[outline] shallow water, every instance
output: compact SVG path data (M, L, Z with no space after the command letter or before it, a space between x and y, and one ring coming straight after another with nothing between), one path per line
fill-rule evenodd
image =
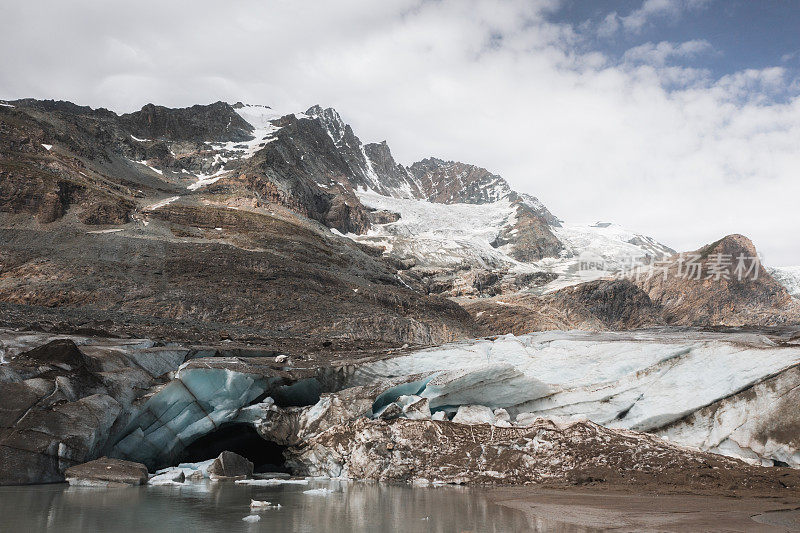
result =
M333 532L366 531L442 532L465 531L504 532L538 529L561 529L556 524L530 523L522 512L491 503L480 488L438 487L425 488L371 483L349 483L333 481L310 481L308 485L250 486L206 481L178 486L115 488L70 487L64 484L17 487L0 487L0 531L178 531L266 531ZM250 512L250 499L265 500L283 507ZM305 490L330 487L334 492L323 495L304 494ZM260 515L260 521L248 524L241 519L251 514Z

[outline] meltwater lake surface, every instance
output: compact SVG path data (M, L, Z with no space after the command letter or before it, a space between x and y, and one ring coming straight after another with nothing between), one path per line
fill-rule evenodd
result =
M451 532L470 531L503 532L536 530L541 528L567 530L552 524L553 528L540 521L533 523L522 512L492 503L481 488L441 487L418 487L372 483L310 480L307 485L289 484L258 486L204 481L173 486L150 486L119 488L72 487L65 484L7 487L0 487L0 531L53 531L62 532L113 531L117 532L190 531L350 532L355 531ZM280 504L281 508L270 508L259 511L250 509L251 499ZM253 514L260 517L258 521L248 522L242 519Z

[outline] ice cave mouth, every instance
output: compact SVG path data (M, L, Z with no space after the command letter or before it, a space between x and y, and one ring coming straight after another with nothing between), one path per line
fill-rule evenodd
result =
M183 450L179 461L193 463L215 458L224 451L230 451L245 457L252 462L256 473L273 472L291 473L290 469L286 466L284 454L286 447L264 439L257 432L251 424L239 423L230 423L222 426L218 429L199 438Z

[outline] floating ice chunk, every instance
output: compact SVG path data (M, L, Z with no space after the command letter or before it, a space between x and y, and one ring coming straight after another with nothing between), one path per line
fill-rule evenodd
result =
M157 473L148 480L148 485L179 485L184 483L186 477L185 473L182 469L172 468L161 473Z
M494 424L495 420L495 417L492 411L489 407L482 405L463 405L458 408L458 410L453 420L453 422L464 424Z
M437 421L443 421L448 420L445 412L443 411L438 411L432 415L431 419Z
M261 517L258 515L248 515L241 520L243 521L253 523L261 520Z
M300 479L279 479L253 479L235 480L235 484L258 486L275 486L285 484L308 485L309 481L306 479L298 480Z
M328 495L334 492L332 489L326 488L315 488L317 489L312 489L304 491L303 492L304 494L313 495Z
M153 486L183 486L184 483L166 479L161 479L155 480L148 481L148 485Z
M268 501L264 501L254 500L251 499L250 508L253 509L265 509L272 508L277 509L282 506L279 504L274 504Z

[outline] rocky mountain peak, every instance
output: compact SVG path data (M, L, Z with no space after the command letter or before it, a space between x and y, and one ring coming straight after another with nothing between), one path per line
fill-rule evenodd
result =
M438 203L465 203L478 204L494 202L507 197L512 191L507 182L501 177L483 168L472 165L430 157L422 160L411 165L408 170L420 185L423 194L427 200Z
M736 257L742 254L746 257L757 257L757 252L756 247L748 237L740 234L730 234L714 242L699 249L696 253L705 258L714 254L724 254Z
M747 237L734 233L694 251L673 256L665 266L660 266L656 274L637 281L641 288L647 292L653 302L664 307L666 321L673 324L692 325L719 324L733 326L796 323L800 312L800 306L794 301L785 288L772 277L761 264L756 248Z
M350 126L345 124L336 110L332 108L323 108L319 105L314 105L304 112L307 115L319 119L331 137L337 145L342 142L345 136L351 137L355 137Z
M239 142L252 139L253 126L243 119L229 103L219 101L208 105L196 105L185 108L170 108L147 103L140 111L121 115L120 122L137 137L152 139L179 140L209 142L225 142L234 141Z

